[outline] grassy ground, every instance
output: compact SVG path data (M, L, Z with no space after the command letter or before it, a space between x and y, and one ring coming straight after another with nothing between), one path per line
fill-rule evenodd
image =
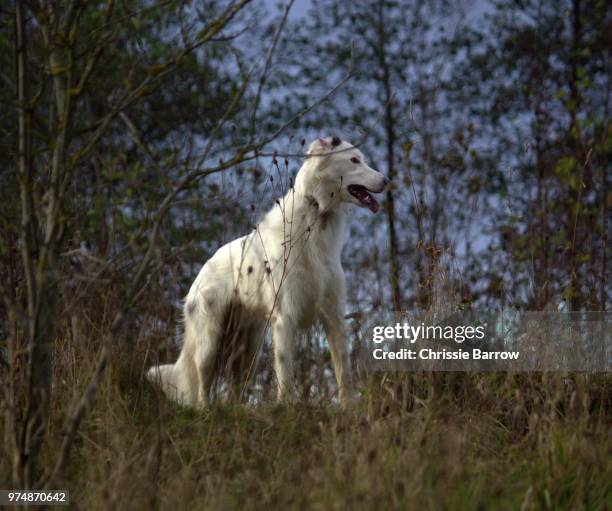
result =
M332 404L262 405L219 404L207 411L188 410L169 403L141 378L143 363L139 354L115 356L93 407L84 420L68 466L54 486L69 489L75 509L241 509L453 509L610 509L612 502L612 443L610 439L612 378L606 375L410 374L373 375L361 382L362 399L352 410L343 411ZM77 360L59 367L53 418L42 462L46 467L52 465L61 444L61 432L73 393L84 386L93 361ZM1 475L8 478L8 464L2 464Z

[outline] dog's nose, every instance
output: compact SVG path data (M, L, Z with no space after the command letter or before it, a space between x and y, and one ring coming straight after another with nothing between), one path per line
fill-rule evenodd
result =
M383 177L383 182L385 187L389 185L391 182L391 180L387 177Z

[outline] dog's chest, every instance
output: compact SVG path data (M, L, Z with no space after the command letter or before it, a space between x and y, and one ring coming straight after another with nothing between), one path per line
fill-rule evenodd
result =
M329 249L315 244L306 244L299 255L289 264L289 270L286 275L282 290L282 302L281 307L284 313L289 313L301 328L309 328L315 322L318 312L322 305L325 296L329 290L329 286L333 286L335 281L332 269L340 266L335 262Z
M300 328L309 328L314 322L316 318L318 304L320 304L324 294L324 283L314 266L310 264L310 261L305 260L290 273L287 276L282 295L280 306L282 313L290 315Z
M253 268L258 268L260 260L267 270L262 279L252 279L254 286L249 286L249 301L257 302L259 306L268 313L291 317L294 323L301 328L308 328L313 324L329 290L336 280L334 272L340 272L340 253L344 237L344 217L341 211L322 214L309 203L303 207L295 209L290 222L283 218L270 217L268 223L261 226L254 236L254 243L249 255L254 259Z

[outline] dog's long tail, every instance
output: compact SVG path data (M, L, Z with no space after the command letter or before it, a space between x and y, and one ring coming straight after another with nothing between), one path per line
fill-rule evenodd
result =
M171 399L183 405L190 406L195 406L197 402L197 394L198 384L196 368L192 357L185 345L176 363L156 366L151 367L147 372L146 376L148 380L160 386L166 396Z

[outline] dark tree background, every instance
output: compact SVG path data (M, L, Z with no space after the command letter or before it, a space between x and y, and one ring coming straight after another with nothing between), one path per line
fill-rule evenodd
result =
M287 73L279 78L278 109L292 101L307 101L305 91L327 86L348 61L351 41L358 52L355 78L324 108L305 119L314 131L330 126L351 130L361 126L370 136L365 146L377 166L392 177L395 184L385 202L385 235L374 244L363 246L363 234L357 237L348 264L374 269L387 280L375 302L424 309L434 304L439 274L447 275L455 294L463 302L487 308L510 305L538 311L566 299L572 310L605 310L610 291L606 276L610 164L610 13L605 2L506 2L488 3L364 1L340 2L318 0L287 38Z

